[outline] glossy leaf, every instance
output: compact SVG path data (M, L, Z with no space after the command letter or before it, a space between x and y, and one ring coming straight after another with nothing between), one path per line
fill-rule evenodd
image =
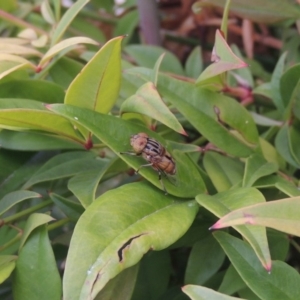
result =
M55 83L60 85L61 86L66 90L77 75L81 70L83 68L83 64L75 60L68 57L63 57L56 61L56 62L51 68L48 73L52 76L51 77Z
M114 278L109 281L107 285L103 288L98 295L97 294L96 300L111 300L109 299L118 300L131 300L132 298L133 289L134 289L136 282L136 278L139 270L139 266L138 264L126 269Z
M83 107L103 113L108 113L111 109L117 99L119 92L121 77L121 63L120 58L122 37L116 37L108 42L102 47L82 70L73 81L69 87L66 94L65 103L81 107Z
M242 300L242 298L238 298L222 294L206 287L193 285L187 285L182 288L183 292L187 294L192 300L204 300L208 299L225 300L229 300L240 299Z
M271 93L273 102L277 108L280 112L283 112L286 106L283 101L284 101L282 97L281 98L280 87L280 79L284 71L285 62L287 54L287 52L286 52L281 55L281 56L278 62L272 75L271 84Z
M218 290L220 292L229 295L231 295L237 292L246 287L246 285L245 283L235 269L232 264L227 268L227 269L221 284Z
M62 210L65 215L73 221L77 221L81 215L84 211L84 209L79 203L61 196L54 193L50 193L49 195L51 199L56 205L56 206Z
M13 278L13 291L14 299L18 300L25 299L33 299L58 300L62 297L60 276L57 268L55 259L48 236L48 234L45 226L41 226L32 232L23 248L21 250L17 262Z
M242 207L256 203L265 203L265 200L262 194L257 190L253 188L237 188L225 192L219 193L213 196L202 195L198 195L196 199L199 204L203 206L217 216L222 217L227 214L231 212L239 209ZM242 226L234 226L234 229L238 231L250 244L254 250L262 264L267 270L271 270L271 261L266 233L266 229L261 226L253 226L246 224ZM210 229L216 229L213 225Z
M172 197L168 197L146 184L137 183L126 185L108 192L97 199L90 205L77 223L71 242L64 278L64 299L94 299L98 293L110 279L114 277L124 269L136 264L149 249L156 250L162 250L174 242L185 233L193 221L198 210L196 203L192 201L184 202L178 202ZM108 224L106 220L111 220ZM91 245L87 249L86 245Z
M31 233L38 227L47 223L54 220L55 219L46 214L38 213L33 213L28 217L20 243L19 247L19 251L21 251L23 246L24 246Z
M277 150L282 157L289 163L293 166L300 169L300 165L299 158L295 157L295 156L292 149L291 140L291 130L287 124L283 125L285 126L282 126L277 135L275 141L275 145ZM296 141L292 141L295 143L298 143L297 139Z
M225 255L222 249L213 237L210 235L194 244L191 251L187 265L185 273L185 283L202 285L217 272L223 263L225 258Z
M231 0L230 11L244 18L251 20L255 22L264 23L273 23L282 21L288 19L298 19L300 14L300 10L295 3L288 0L252 0L251 2L247 2L239 0ZM226 0L206 0L204 5L212 4L219 7L224 7ZM202 2L198 1L196 4L201 7Z
M255 254L247 243L224 232L216 232L213 234L224 250L237 271L251 290L262 299L287 299L292 300L300 298L300 277L297 271L285 263L280 261L273 261L272 271L269 273L264 270L260 264Z
M60 136L37 132L27 131L20 131L2 130L0 133L0 143L2 148L13 150L26 151L34 151L51 150L74 149L79 149L84 150L84 146L72 141L73 140L66 139Z
M168 249L161 251L153 251L146 253L138 265L139 269L136 280L134 289L133 294L130 300L134 300L145 299L146 296L148 300L149 299L161 299L168 288L171 274L172 276L172 269L170 251L169 253Z
M125 46L129 41L130 43L131 38L134 33L135 30L138 26L139 22L139 18L140 18L137 10L133 10L129 11L124 15L119 18L117 23L115 27L113 36L117 36L126 35L126 39L124 41Z
M15 267L16 263L17 256L11 255L1 255L0 258L0 284L4 282L11 274Z
M99 162L95 154L91 152L83 151L76 151L72 152L68 152L56 155L48 161L28 180L24 186L25 189L37 183L47 181L54 180L67 177L70 177L79 173L86 169L95 169L101 167L102 163L100 159Z
M228 190L233 186L240 183L243 177L243 164L236 159L225 156L211 151L206 153L205 153L203 161L204 167L206 171L214 185L215 188L220 192Z
M58 115L46 111L30 109L6 109L0 111L0 127L9 129L16 128L16 130L25 129L31 129L47 131L53 133L61 135L74 141L80 143L84 144L85 142L75 130L70 122L64 118Z
M242 185L244 186L242 187L251 187L254 183L255 181L264 176L265 176L269 175L278 171L278 165L274 164L275 163L268 162L261 156L258 154L254 154L247 158L245 165L245 171Z
M76 118L78 123L84 126L109 147L123 160L135 169L138 169L145 161L142 159L131 155L119 154L131 150L130 141L130 136L135 133L144 132L148 134L163 145L166 146L166 142L157 134L139 125L111 116L101 114L87 110L71 106L54 104L48 108L68 118L72 119ZM193 197L197 194L205 191L205 186L197 168L192 160L185 154L176 150L173 151L167 147L168 151L172 154L176 162L177 172L172 178L163 178L164 183L168 192L169 193L180 197L189 198ZM156 186L162 189L157 173L151 168L142 168L139 173Z
M42 80L34 80L25 79L21 80L11 80L1 83L0 84L0 98L18 98L22 99L27 99L40 101L43 103L63 103L65 93L63 89L58 85L48 81Z
M245 108L240 105L234 100L230 98L208 90L203 88L199 88L192 84L178 80L165 75L160 75L157 88L163 99L170 103L180 111L183 115L198 131L217 147L234 156L243 157L249 156L252 152L252 148L256 147L258 143L258 133L254 121ZM150 76L150 70L142 68L137 68L126 70L126 78L132 83L140 84L141 79L147 81ZM224 127L223 122L238 132L241 136L239 138L226 128Z
M55 45L48 50L43 56L39 63L39 66L43 66L45 64L56 55L63 50L72 49L72 46L76 46L80 44L88 44L99 45L98 42L97 42L90 38L84 37L74 37L67 39L60 42Z
M76 175L69 180L68 185L68 189L72 191L72 192L78 199L84 208L87 208L95 199L96 190L99 183L101 179L107 171L109 167L110 167L112 163L108 163L108 161L104 160L99 160L97 168L81 172Z
M90 0L78 0L67 10L55 28L54 32L52 34L52 45L55 45L61 38L73 20L76 16L82 9Z
M165 72L169 72L174 73L180 75L184 75L183 69L177 57L172 53L163 48L155 46L150 45L144 46L146 45L129 45L124 48L125 52L131 56L138 65L149 68L153 68L159 56L165 53L165 56L160 67L160 71Z
M263 226L270 227L293 235L300 236L300 220L298 210L300 207L300 196L295 197L272 201L264 203L260 203L244 207L231 212L224 216L216 223L212 227L213 229L217 229L229 226L244 224L258 225Z
M147 82L137 90L136 94L130 97L123 102L120 109L121 113L132 112L139 113L147 116L159 121L163 124L176 131L182 134L186 135L185 131L179 122L163 101L160 96L155 86L152 82Z
M241 68L247 67L247 64L234 54L228 45L226 41L218 29L215 36L215 43L212 55L212 59L213 63L209 66L201 73L196 82L197 86L198 85L204 86L209 79L216 76L228 71Z
M295 64L287 69L286 71L281 74L280 81L280 92L284 106L285 107L287 107L288 103L289 103L295 88L299 79L300 64Z
M198 45L197 47L195 47L188 57L186 62L185 67L186 74L190 77L195 79L198 78L200 73L202 72L203 66L202 56L201 49Z
M39 198L42 196L41 195L35 192L23 190L18 190L20 191L15 191L8 194L3 197L0 201L0 215L1 215L18 203L23 201L26 200L34 198Z

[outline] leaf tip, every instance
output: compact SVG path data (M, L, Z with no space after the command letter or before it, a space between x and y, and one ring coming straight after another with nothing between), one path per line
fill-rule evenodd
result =
M220 221L217 221L216 223L209 228L209 230L219 229L222 228L222 225Z
M188 135L184 129L183 128L180 132L180 134L185 135L183 136L188 136Z

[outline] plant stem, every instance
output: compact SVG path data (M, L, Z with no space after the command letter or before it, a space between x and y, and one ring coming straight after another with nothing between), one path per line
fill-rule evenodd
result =
M13 215L8 217L2 220L6 224L17 220L40 209L48 206L53 203L52 200L47 200L43 202L31 207Z
M47 35L49 34L45 31L31 24L24 21L0 9L0 19L2 19L18 27L23 28L30 28L34 30L36 32L42 35Z
M56 222L52 223L47 227L48 231L50 231L60 227L67 223L71 221L71 219L69 218L64 218L66 219L62 219Z

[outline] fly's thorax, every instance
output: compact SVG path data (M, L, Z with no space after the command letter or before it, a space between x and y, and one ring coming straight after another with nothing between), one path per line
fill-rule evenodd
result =
M165 151L165 149L160 143L153 139L149 138L148 137L147 143L144 149L144 151L147 155L152 156L163 156Z

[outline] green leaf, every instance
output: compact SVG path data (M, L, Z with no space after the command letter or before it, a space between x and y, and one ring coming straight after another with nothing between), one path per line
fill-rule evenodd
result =
M112 160L110 163L104 160L100 160L102 161L98 161L98 168L90 170L81 172L73 177L68 181L68 188L78 199L84 208L87 208L95 199L96 190L99 183L101 179L115 160Z
M55 29L51 36L52 38L51 44L54 45L60 40L72 21L80 11L90 0L78 0L69 8L63 16L60 21L55 28Z
M237 299L244 300L241 298L237 298L222 294L206 287L193 285L187 285L182 288L182 291L190 297L190 299L195 300L204 300L208 299L223 300L232 300Z
M149 45L145 46L146 45L129 45L124 48L124 50L127 54L131 56L138 65L149 68L153 68L158 58L165 52L165 56L160 67L160 71L174 73L180 75L184 75L183 69L177 57L172 53L161 47Z
M33 231L28 238L26 243L20 252L14 273L13 280L13 294L15 300L29 299L36 300L44 299L45 300L58 300L62 298L61 285L61 281L59 273L57 269L55 258L52 250L47 231L45 226L41 226Z
M26 223L22 237L20 243L19 247L19 251L21 251L23 246L25 245L27 240L30 236L30 235L36 228L49 222L54 220L55 219L50 216L45 214L39 213L34 213L30 215L26 222Z
M219 193L213 196L202 195L198 195L196 199L198 203L210 211L216 216L221 217L231 212L244 207L248 205L255 203L265 203L265 200L262 194L257 190L253 188L238 188L227 191ZM238 231L250 244L254 250L262 264L267 270L271 270L271 261L266 233L266 229L261 226L253 226L246 224L242 226L234 226L234 229ZM210 229L214 229L213 225Z
M271 163L274 163L278 165L280 169L285 169L286 165L286 161L281 157L275 148L273 144L270 143L266 140L262 138L259 139L260 143L260 147L262 151L263 156L265 160Z
M281 55L281 56L277 63L271 79L271 93L273 102L277 108L279 112L284 112L284 110L286 106L283 101L285 100L281 97L280 88L280 80L282 75L283 75L286 57L287 56L287 52L286 52Z
M0 284L4 282L10 275L15 268L17 256L11 255L1 255L0 258Z
M252 153L252 149L258 145L259 139L257 129L252 117L246 109L239 104L233 99L205 89L197 87L193 84L175 79L165 75L160 75L157 88L163 99L172 104L202 135L219 148L234 156L243 157L247 157ZM150 70L142 68L135 68L126 71L126 78L132 82L140 84L141 78L146 81L150 79ZM223 123L227 124L242 136L238 137L225 127Z
M84 141L77 131L72 126L71 122L60 116L46 111L30 109L5 109L0 111L0 127L8 129L16 128L14 129L19 130L30 129L41 130L51 132L56 134L61 135L74 141L79 143L84 144Z
M300 196L295 197L255 204L256 205L244 206L243 208L234 210L223 217L216 223L212 227L213 229L217 229L226 227L244 224L258 225L263 226L270 227L293 235L300 236L300 218L298 212L299 207L300 209Z
M129 11L126 14L118 18L118 21L114 29L114 31L113 36L117 36L126 35L126 39L124 41L124 45L126 45L129 41L130 43L131 38L134 33L134 30L138 27L139 21L139 15L137 9Z
M285 72L281 71L280 84L280 91L282 102L283 100L284 107L287 107L289 103L295 88L299 80L300 64L296 64L288 68ZM277 91L278 87L276 87Z
M51 199L56 205L58 207L62 210L65 215L73 221L77 221L81 215L84 211L84 208L78 203L74 201L63 197L54 193L50 193L49 195Z
M264 176L265 176L269 175L278 171L278 165L275 164L270 162L267 162L261 155L257 154L253 154L248 158L246 160L245 167L245 171L242 186L245 187L251 187L254 183L255 181Z
M172 273L172 269L170 253L167 249L162 251L151 251L144 255L144 256L138 265L139 265L139 270L138 275L136 279L134 291L132 296L129 300L150 299L164 299L163 296L169 285L170 277Z
M239 57L234 54L228 45L226 41L218 29L215 36L215 43L214 48L212 54L212 59L213 63L204 70L198 78L196 82L197 85L202 86L206 85L206 81L213 77L214 77L228 71L241 68L247 67L247 64L240 59Z
M122 36L113 39L108 42L102 47L82 70L73 81L69 87L66 94L65 103L81 107L83 107L103 113L107 113L110 111L118 97L121 78L121 59L120 61L121 43L123 38Z
M186 135L185 131L174 115L163 101L160 96L155 86L152 82L148 82L143 85L137 90L136 94L125 100L122 104L120 109L121 113L134 112L142 114L150 117L161 122L161 123L178 132L182 134Z
M44 103L63 103L65 93L62 87L50 81L25 79L13 80L7 81L0 84L0 98L17 98L30 99L40 101Z
M56 155L48 161L25 183L24 188L28 188L37 183L47 181L54 180L58 179L72 176L82 172L83 170L90 169L97 169L103 165L102 159L97 158L95 153L84 151L74 151L72 152L68 152Z
M34 198L39 198L42 196L41 195L35 192L23 190L19 190L21 191L15 191L8 194L3 197L0 201L0 215L1 215L18 203L23 201L26 200Z
M61 86L66 90L77 75L81 70L83 68L83 64L73 59L64 56L58 60L57 60L55 64L50 68L49 73L53 81Z
M167 197L147 184L137 183L126 185L108 192L97 199L90 205L78 221L72 239L67 260L63 285L65 299L94 299L98 293L110 279L114 277L124 269L136 264L149 249L156 250L161 250L173 243L187 231L193 221L199 208L194 201L182 202L176 201L174 197Z
M231 12L238 15L243 18L251 20L255 22L262 23L273 23L278 22L289 19L298 19L300 14L299 7L293 1L285 0L253 0L249 2L238 0L231 0L231 4L230 9ZM196 2L196 6L206 6L212 4L218 7L224 7L227 2L226 0L207 0L203 3L199 1Z
M129 155L119 153L131 150L130 141L130 136L135 133L144 132L159 142L166 147L166 142L157 133L150 131L144 127L121 119L113 116L100 114L95 112L80 108L66 105L59 105L55 104L48 108L71 119L77 118L78 122L90 131L105 144L113 150L123 160L135 169L137 169L145 162L143 159ZM175 159L177 169L177 173L171 178L163 178L164 183L168 192L179 197L190 198L200 193L205 191L204 183L196 165L187 155L177 150L172 151L167 147L168 150ZM161 183L159 182L157 172L151 168L142 168L139 173L156 186L161 188Z
M190 253L185 274L185 283L202 285L217 272L224 262L225 256L224 252L220 246L212 236L210 235L194 244Z
M0 133L0 143L2 148L13 150L26 151L34 151L51 150L74 149L79 149L83 150L84 146L65 138L55 135L38 132L26 131L20 131L22 132L7 130L2 130Z
M300 277L297 271L285 263L280 261L273 261L272 271L269 273L264 270L260 264L255 254L247 243L224 232L215 232L214 235L218 242L219 242L239 274L243 279L247 285L259 298L264 300L275 299L285 299L294 300L300 298Z
M195 79L199 77L199 75L202 71L203 67L202 55L200 46L196 46L198 47L195 47L188 57L185 65L185 69L187 76L188 76Z
M281 127L275 139L275 144L276 148L279 153L288 163L297 168L300 168L300 165L299 158L295 157L292 147L291 142L293 142L293 144L298 143L299 145L299 141L295 140L291 141L291 127L289 127L287 123L285 125Z
M162 62L165 55L165 53L161 54L160 56L157 60L155 64L152 72L152 76L150 77L152 77L150 81L154 84L155 88L157 85L157 84L159 72L160 67Z
M229 190L233 186L238 184L242 181L243 171L243 164L239 160L216 153L211 151L204 154L203 164L205 169L210 178L218 192L223 192L221 191Z
M133 289L134 289L136 283L136 279L139 269L139 265L137 264L125 270L109 281L107 285L101 290L97 296L96 300L111 300L109 299L118 300L131 300L132 298Z
M231 264L227 269L222 282L218 290L219 292L231 295L245 288L246 286L245 282L244 282L235 269Z
M39 63L39 67L45 65L56 55L60 52L65 50L65 51L69 49L70 50L75 46L79 44L86 44L99 45L99 43L90 38L86 37L71 37L60 42L51 47L43 56Z

